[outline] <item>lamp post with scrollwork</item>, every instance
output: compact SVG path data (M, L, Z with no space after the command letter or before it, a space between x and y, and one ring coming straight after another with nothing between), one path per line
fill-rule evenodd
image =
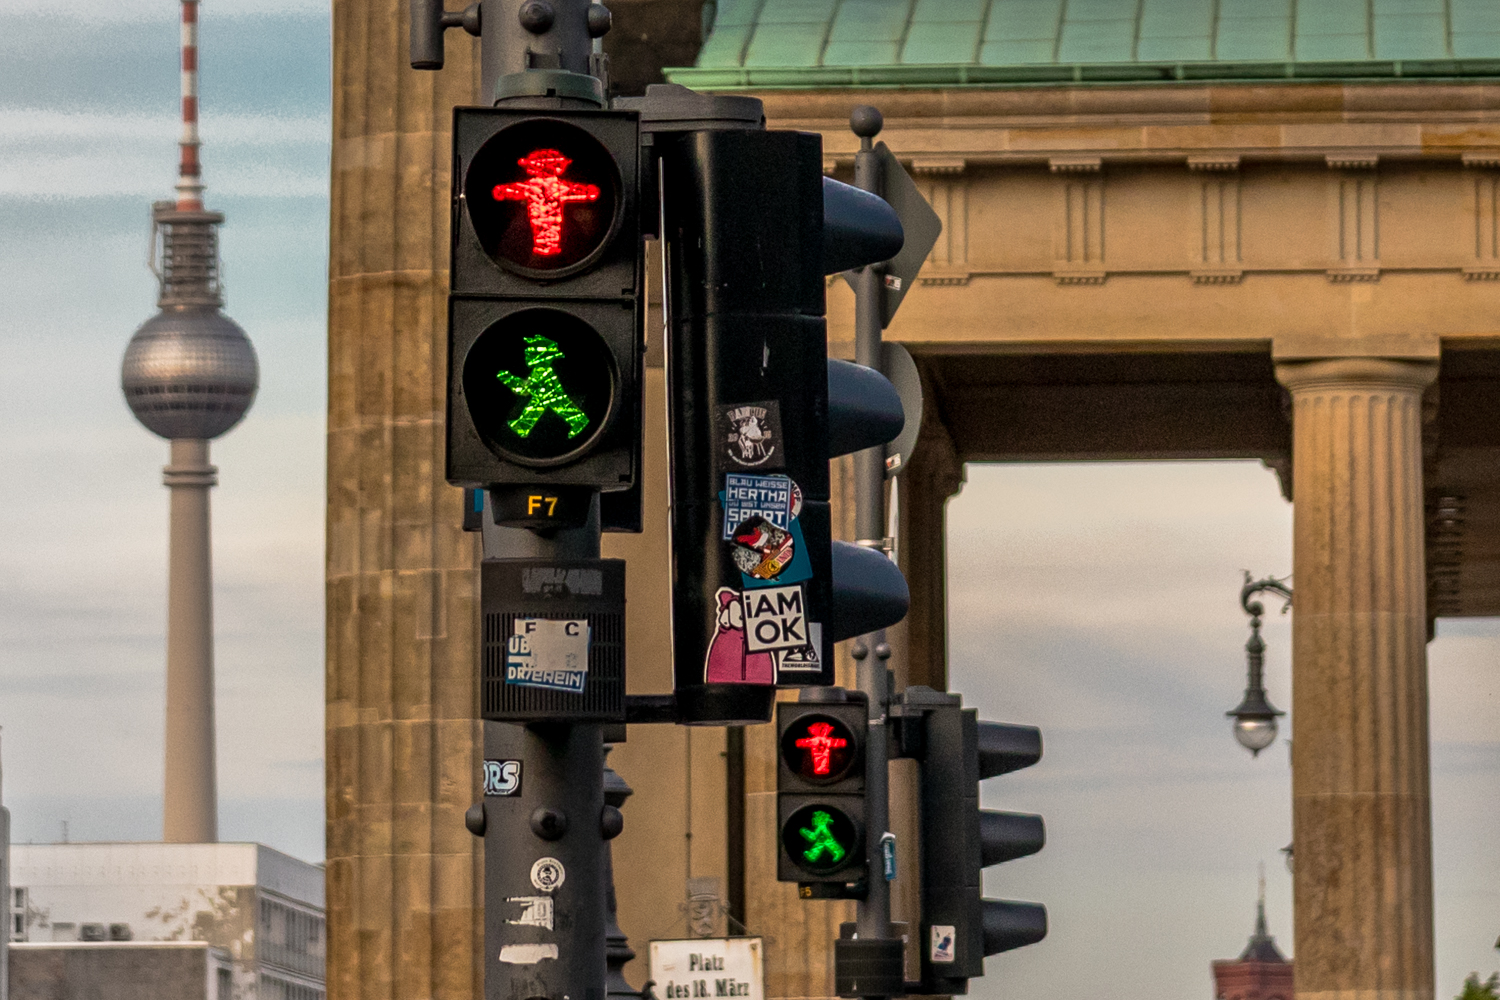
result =
M1286 714L1276 709L1267 701L1262 678L1265 645L1260 634L1261 619L1264 613L1264 606L1253 598L1260 593L1272 593L1284 598L1283 615L1291 607L1292 590L1284 581L1269 577L1262 580L1253 580L1250 572L1246 571L1240 598L1241 605L1251 619L1251 635L1246 644L1248 675L1244 698L1238 706L1225 714L1235 719L1233 730L1236 740L1254 756L1274 742L1278 728L1277 717Z

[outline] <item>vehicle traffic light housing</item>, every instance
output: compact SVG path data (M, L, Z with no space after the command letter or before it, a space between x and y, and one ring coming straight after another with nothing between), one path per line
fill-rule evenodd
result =
M531 112L493 108L457 108L454 120L447 425L447 479L467 487L542 486L563 490L629 490L639 472L643 261L639 200L639 113L606 111ZM571 517L580 504L565 502L556 509ZM501 502L495 509L503 518L511 507Z
M824 279L827 271L885 259L901 247L899 220L880 198L823 177L821 139L816 134L739 128L688 132L655 138L661 156L664 238L668 247L669 424L672 456L673 616L676 702L682 721L707 723L768 721L775 687L832 685L832 643L901 620L908 600L904 579L884 554L831 541L829 459L848 450L879 445L901 431L900 398L878 372L827 358ZM852 580L858 585L840 595L840 583Z
M1042 904L984 899L982 893L983 868L1038 852L1045 844L1044 820L1036 815L980 810L979 783L984 779L1028 767L1041 759L1041 732L1034 727L977 721L976 711L963 708L959 696L911 686L902 695L900 725L903 754L919 759L921 792L920 837L921 869L921 984L908 984L908 993L953 995L967 992L967 979L984 975L984 957L1043 940L1047 931L1047 912Z
M805 896L845 896L869 877L865 845L865 755L867 739L867 705L864 694L826 687L816 701L782 702L777 705L778 880L801 883Z

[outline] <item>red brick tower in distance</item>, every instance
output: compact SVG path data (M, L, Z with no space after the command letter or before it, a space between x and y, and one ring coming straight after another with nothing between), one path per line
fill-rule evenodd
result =
M1282 955L1267 930L1265 914L1265 884L1262 876L1254 934L1237 960L1216 960L1211 963L1215 986L1215 1000L1293 1000L1293 964Z

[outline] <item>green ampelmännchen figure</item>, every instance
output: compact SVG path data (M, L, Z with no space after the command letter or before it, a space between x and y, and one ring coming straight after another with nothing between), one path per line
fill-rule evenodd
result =
M548 411L554 412L568 424L570 438L575 437L589 425L590 419L563 387L552 365L565 355L555 342L540 333L527 336L524 358L529 374L523 379L503 369L497 376L504 385L528 401L522 412L507 425L522 438L529 436L537 423Z

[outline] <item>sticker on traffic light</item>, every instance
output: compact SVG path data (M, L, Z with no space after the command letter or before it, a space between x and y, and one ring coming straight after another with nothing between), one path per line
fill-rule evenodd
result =
M498 321L477 338L464 363L464 393L473 424L485 443L501 457L526 465L544 467L569 462L587 452L607 426L615 403L617 379L610 351L596 330L578 317L557 310L537 308L514 313Z
M858 755L858 742L849 727L842 721L829 715L803 715L785 729L781 739L781 751L786 769L806 781L818 784L835 782L844 778L856 763Z
M464 198L473 228L486 254L502 266L530 278L561 278L589 267L608 244L618 224L621 204L621 183L614 157L597 138L574 124L551 118L532 118L499 131L481 146L469 164L464 184Z
M860 851L858 828L848 815L835 806L822 803L813 803L798 809L784 823L782 831L783 848L795 864L812 874L823 875L834 873L854 862L864 860Z

